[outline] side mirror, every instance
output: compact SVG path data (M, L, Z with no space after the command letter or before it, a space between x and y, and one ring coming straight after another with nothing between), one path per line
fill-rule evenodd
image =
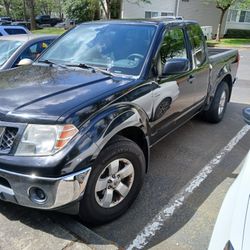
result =
M184 58L173 58L169 60L165 63L163 70L162 75L163 76L165 76L178 74L187 72L190 68L190 61L188 59Z
M31 59L25 58L21 60L20 60L18 64L16 65L19 66L27 66L32 64L33 62Z
M243 116L245 121L249 126L250 124L250 108L245 108L243 111Z

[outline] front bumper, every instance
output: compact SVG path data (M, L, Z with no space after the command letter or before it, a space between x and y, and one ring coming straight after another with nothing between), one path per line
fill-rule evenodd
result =
M87 169L61 177L56 178L52 178L40 177L32 175L26 175L15 173L0 169L0 199L6 201L14 203L20 205L28 207L43 209L55 209L66 205L77 200L83 196L87 183L91 170L91 168L87 168ZM40 196L36 197L37 190L41 190L38 193ZM42 191L44 195L42 195L43 199L41 199L41 191Z

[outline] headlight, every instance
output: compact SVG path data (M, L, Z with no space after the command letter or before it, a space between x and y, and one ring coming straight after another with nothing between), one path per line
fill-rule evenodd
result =
M28 125L23 135L16 151L16 155L23 156L35 156L33 155L40 156L51 155L57 152L61 149L66 146L69 141L78 133L78 129L73 125Z

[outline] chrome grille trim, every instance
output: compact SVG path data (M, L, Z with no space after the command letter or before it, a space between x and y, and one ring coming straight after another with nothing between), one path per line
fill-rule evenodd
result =
M0 153L4 154L8 154L11 150L13 146L14 142L15 139L18 132L18 128L12 127L5 127L3 130L2 136L0 138Z

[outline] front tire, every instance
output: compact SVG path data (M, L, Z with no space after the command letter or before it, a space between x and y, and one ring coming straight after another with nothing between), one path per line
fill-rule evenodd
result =
M80 202L80 208L79 217L85 222L89 224L96 225L106 223L113 220L123 214L130 206L136 198L141 188L145 173L145 157L140 147L132 141L122 136L115 136L101 152L96 161L93 167L83 199Z
M203 117L204 117L206 121L213 123L218 123L223 119L226 109L229 98L229 88L227 82L223 81L218 87L215 94L211 104L208 110L203 112Z

